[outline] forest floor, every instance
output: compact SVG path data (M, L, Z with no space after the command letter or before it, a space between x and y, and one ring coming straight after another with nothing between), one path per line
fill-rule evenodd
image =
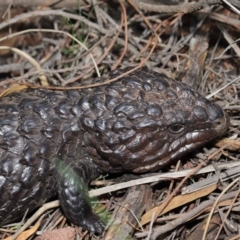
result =
M100 76L107 76L108 72L115 69L128 67L137 68L146 67L183 82L218 104L229 114L231 119L228 131L220 138L210 143L158 173L145 175L133 182L115 183L115 176L110 175L92 183L91 188L101 190L90 195L99 198L93 204L97 212L103 212L108 222L105 233L100 237L72 225L66 219L57 204L39 214L30 213L23 221L0 228L0 239L11 239L17 231L18 239L84 239L182 239L186 240L207 239L240 239L239 230L239 210L240 199L239 192L240 162L238 158L240 151L240 102L239 98L240 94L240 15L218 4L189 14L151 11L140 11L137 5L132 5L127 1L82 1L78 6L57 7L43 4L38 6L2 8L0 27L0 88L2 97L10 92L22 90L26 86L42 87L63 86L76 81L91 84L94 78ZM29 225L23 225L30 216L34 219Z

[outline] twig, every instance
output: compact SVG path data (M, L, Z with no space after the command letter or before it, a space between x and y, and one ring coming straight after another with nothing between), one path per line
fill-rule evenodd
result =
M193 209L188 212L185 214L180 214L182 215L178 218L172 221L171 221L164 225L155 229L154 230L152 235L151 238L153 240L157 239L159 236L165 233L174 229L182 224L186 223L186 222L202 213L205 209L213 205L215 200L215 197L214 199L208 200L201 203ZM219 203L224 201L225 200L230 199L234 197L238 191L233 191L235 192L228 193L222 196L220 200L219 199ZM147 236L148 233L146 232L142 233L137 233L136 236L141 237Z
M137 6L141 9L146 11L150 11L162 13L163 12L168 13L166 12L175 13L179 12L183 13L187 13L201 10L201 9L209 7L213 5L223 5L223 1L221 0L201 0L198 2L185 3L173 5L167 5L161 4L161 2L157 4L150 3L137 0L133 0ZM240 2L237 0L228 0L228 3L234 6L239 7L240 7Z
M237 178L228 185L227 186L215 200L214 200L212 208L210 212L207 220L206 225L202 238L202 240L205 240L206 238L208 227L212 216L215 208L220 201L223 197L226 191L230 189L234 184L240 180L240 178ZM239 191L234 192L237 194L239 194Z
M122 60L127 51L128 47L128 25L127 20L126 9L124 5L122 0L119 0L120 6L121 4L122 14L122 21L120 22L122 22L121 26L124 22L125 41L124 48L121 55L120 56L117 62L112 66L112 70L115 70Z
M35 1L27 0L4 0L3 2L2 0L0 6L4 8L5 7L6 7L10 4L11 4L18 7L35 7L42 6L56 8L72 8L76 9L76 7L83 6L84 1L82 0L60 0L62 1L56 0L50 0L52 1L46 0L33 0Z

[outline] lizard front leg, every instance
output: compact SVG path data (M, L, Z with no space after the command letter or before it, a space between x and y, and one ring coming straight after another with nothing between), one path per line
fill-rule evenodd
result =
M104 225L102 221L93 211L91 205L90 198L88 194L88 183L100 175L99 168L93 163L88 160L82 160L72 161L68 164L59 160L57 162L57 170L59 175L58 186L58 194L61 206L67 218L74 224L83 227L83 228L95 233L100 234L104 231Z

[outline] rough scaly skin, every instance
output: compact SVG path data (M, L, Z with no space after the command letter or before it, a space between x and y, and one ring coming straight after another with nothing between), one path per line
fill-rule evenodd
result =
M139 172L156 171L178 158L218 136L226 130L229 122L229 118L220 107L206 99L187 86L158 73L143 70L139 70L113 83L99 87L80 90L56 91L36 89L29 89L25 91L12 94L0 100L0 226L8 223L22 216L27 209L31 210L41 205L50 198L58 194L62 208L69 220L76 225L80 225L93 232L102 233L104 227L101 221L92 211L88 198L86 184L103 172L121 172L126 171ZM118 76L122 72L116 71L111 73L110 77ZM96 79L97 83L105 79Z

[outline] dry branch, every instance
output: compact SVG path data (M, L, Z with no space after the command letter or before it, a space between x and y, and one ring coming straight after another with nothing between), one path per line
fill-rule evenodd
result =
M73 8L80 7L83 5L81 4L87 5L83 2L87 2L88 1L80 0L39 0L33 0L35 1L27 0L4 0L6 1L1 1L0 6L0 8L5 8L11 5L17 7L26 7L24 8L33 7L43 7L60 8Z
M229 8L223 0L205 0L193 1L189 3L183 1L171 1L159 0L161 1L153 0L127 0L130 2L134 2L140 9L145 11L162 12L169 12L173 13L178 12L187 13L196 11L215 5L223 5ZM12 5L12 6L23 7L27 8L28 7L48 7L57 9L62 8L74 9L83 6L87 4L91 4L91 1L83 0L43 0L37 0L33 1L29 0L5 0L0 3L0 10L1 8L5 9ZM237 8L240 8L240 0L228 0L227 2ZM176 2L179 4L174 3Z
M148 1L150 0L133 0L137 6L141 9L146 11L161 12L169 12L173 13L177 12L186 13L197 11L211 6L214 5L224 5L224 2L221 0L204 0L196 1L189 3L184 2L179 4L167 4L162 0L158 1L154 0ZM228 3L236 7L240 8L240 1L236 0L228 0Z

